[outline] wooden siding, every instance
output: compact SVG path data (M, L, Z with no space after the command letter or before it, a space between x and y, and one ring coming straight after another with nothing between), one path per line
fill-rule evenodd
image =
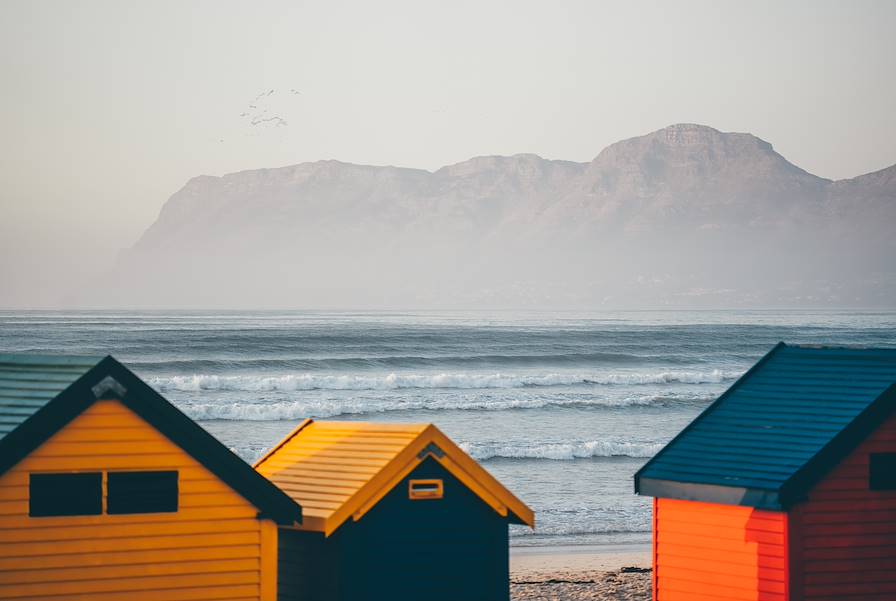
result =
M654 581L656 601L787 601L787 516L783 513L764 511L752 508L657 498L655 504L654 527Z
M509 517L512 523L524 523L534 527L534 513L475 461L433 425L334 421L333 422L309 420L304 422L255 464L256 470L276 485L302 507L303 519L300 529L321 532L329 536L349 519L359 520L427 456L437 456L440 463L500 516Z
M185 600L237 599L273 601L276 589L276 566L270 558L263 562L263 554L275 558L277 533L275 523L257 519L257 509L182 450L117 401L97 402L0 477L0 598L23 600L89 599L98 601ZM179 510L175 513L29 518L28 514L29 474L43 472L128 470L175 469L179 472Z
M351 571L345 573L365 588L346 595L346 599L392 599L396 601L509 601L508 520L501 516L436 460L430 457L422 462L359 521L350 523L344 531L342 544L349 559L345 562ZM410 500L408 492L410 479L443 479L445 496L437 500ZM363 571L354 568L366 560Z
M338 601L344 598L340 594L339 586L340 582L339 571L343 563L341 556L341 538L339 529L332 537L325 537L323 533L282 528L279 534L278 557L278 601Z
M896 416L892 416L811 490L807 500L792 510L791 535L794 561L793 588L803 596L794 595L794 600L831 601L838 599L853 601L868 601L896 597L896 491L873 491L869 489L869 453L896 452Z
M361 519L345 521L329 538L318 532L281 530L280 563L280 601L347 601L387 599L394 601L509 601L508 519L502 517L432 457L425 460L395 486ZM407 482L412 478L443 479L445 497L435 500L410 500Z

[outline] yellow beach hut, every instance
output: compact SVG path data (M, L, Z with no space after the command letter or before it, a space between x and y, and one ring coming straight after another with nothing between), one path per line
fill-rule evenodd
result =
M276 564L278 526L292 526L301 522L301 507L113 358L0 355L0 598L22 600L47 599L110 601L229 599L275 601L277 593Z
M279 597L280 601L386 599L398 601L505 601L509 598L508 523L535 525L532 511L433 425L305 421L256 463L256 469L303 506L304 519L301 525L280 527L278 566Z

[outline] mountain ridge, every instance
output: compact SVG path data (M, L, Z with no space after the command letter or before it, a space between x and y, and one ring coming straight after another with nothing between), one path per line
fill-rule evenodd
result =
M406 167L363 165L330 160L193 178L167 201L156 220L121 258L111 279L135 272L156 283L146 298L164 306L217 302L239 306L300 297L303 305L342 306L347 299L375 306L442 303L454 306L623 303L641 306L690 306L694 301L738 305L805 303L892 303L896 279L887 259L896 255L889 231L896 220L896 166L844 180L822 179L787 161L771 144L751 134L724 132L698 124L678 124L609 145L586 163L545 158L529 153L478 156L431 171ZM750 274L763 267L749 288L724 263ZM195 285L197 272L205 284Z
M690 127L708 130L727 136L745 136L754 139L769 150L774 152L790 165L810 176L829 182L842 182L890 171L896 173L896 163L876 170L859 174L848 178L832 179L817 175L801 168L775 151L772 144L753 134L742 132L726 132L704 125L693 123L676 123L661 129L639 136L624 139L609 145L603 149L589 161L575 161L567 159L552 159L530 152L522 152L509 155L494 154L476 155L464 160L447 164L431 170L422 168L390 164L356 163L337 159L321 159L272 167L264 167L239 170L218 175L200 174L189 179L184 185L185 187L195 180L219 179L259 172L265 172L328 164L369 168L403 170L432 174L483 159L512 159L520 157L531 157L546 162L585 166L595 161L603 153L615 146L677 128Z

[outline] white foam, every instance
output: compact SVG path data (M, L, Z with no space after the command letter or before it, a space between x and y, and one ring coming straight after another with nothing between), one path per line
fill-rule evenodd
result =
M293 374L272 376L252 375L214 375L200 374L149 378L149 383L162 392L173 391L195 392L205 390L219 390L257 392L271 391L336 390L454 389L520 388L525 387L585 385L627 385L681 383L691 384L718 383L737 377L740 373L715 369L707 372L691 371L670 371L643 373L632 372L590 375L557 373L524 375L499 373L487 374L449 373L431 374L343 375Z
M603 440L568 443L542 443L520 444L488 443L462 443L460 447L477 460L483 461L495 458L563 460L572 460L582 458L609 457L626 457L645 458L655 455L663 445L659 443L637 443L621 441Z
M194 420L293 421L307 417L322 418L349 415L421 410L492 411L524 410L552 407L598 407L619 408L637 406L662 406L678 402L703 403L712 400L712 396L689 394L667 395L635 395L619 398L575 398L571 399L539 398L505 399L469 398L440 398L407 400L399 399L357 399L281 401L261 403L235 402L181 403L180 408Z

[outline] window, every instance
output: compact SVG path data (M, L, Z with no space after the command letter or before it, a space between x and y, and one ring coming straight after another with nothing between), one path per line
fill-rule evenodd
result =
M178 471L146 471L144 472L109 472L107 483L107 514L122 514L168 512L176 512L178 508Z
M30 474L29 489L29 515L33 517L99 515L103 513L103 472L80 473ZM106 514L116 514L174 512L178 511L178 471L143 471L139 472L108 472L107 477Z
M36 517L60 516L97 515L102 514L102 472L92 472L89 473L39 474L30 474L29 489L29 515Z
M876 453L869 456L869 485L871 490L896 490L896 453Z
M436 499L441 499L443 496L443 481L440 479L430 479L424 480L409 480L409 498L413 500Z

